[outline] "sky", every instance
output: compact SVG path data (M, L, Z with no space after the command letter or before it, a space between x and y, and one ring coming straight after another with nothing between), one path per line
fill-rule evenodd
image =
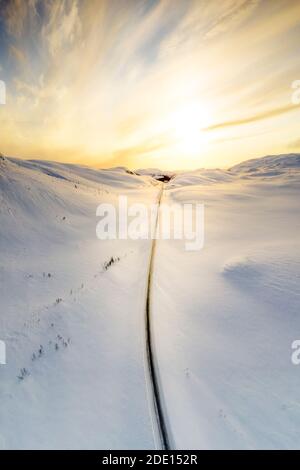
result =
M133 168L158 167L164 169L188 169L206 167L229 167L243 160L271 154L300 152L300 104L292 100L300 84L300 0L4 0L0 0L0 80L6 84L6 104L0 105L0 151L6 155L86 164L99 167L122 166Z

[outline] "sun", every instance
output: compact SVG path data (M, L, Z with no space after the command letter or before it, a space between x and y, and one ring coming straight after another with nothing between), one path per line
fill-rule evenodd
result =
M171 136L174 143L174 147L181 153L187 156L191 156L199 154L199 153L208 142L207 135L201 129L206 126L210 118L210 114L207 106L204 106L198 103L189 103L172 112L169 121L169 127Z

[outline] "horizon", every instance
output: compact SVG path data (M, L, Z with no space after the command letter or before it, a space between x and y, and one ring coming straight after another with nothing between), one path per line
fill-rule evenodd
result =
M22 160L26 161L55 163L65 165L72 165L85 166L97 170L111 170L119 168L123 168L130 171L137 172L141 170L157 170L161 172L174 172L174 174L179 173L202 170L217 170L230 171L234 167L248 162L260 160L267 158L285 157L290 158L297 156L300 156L300 152L295 152L283 154L273 154L265 155L257 157L252 157L242 160L238 161L232 165L228 167L215 166L207 167L197 167L189 169L185 168L174 169L170 169L159 167L141 167L137 168L131 167L127 167L126 165L104 166L100 166L96 164L92 164L76 162L59 160L52 159L30 158L23 158L18 156L6 155L0 152L0 156L2 155L4 158Z
M233 0L204 2L171 0L77 1L49 1L33 0L26 2L0 0L0 79L6 86L6 104L0 105L1 149L4 153L26 159L54 160L61 162L103 167L124 166L131 168L159 167L165 170L190 170L200 168L229 168L241 162L261 156L295 153L300 150L297 126L300 116L300 93L298 45L300 41L300 4L291 0L276 0L271 3L260 0Z

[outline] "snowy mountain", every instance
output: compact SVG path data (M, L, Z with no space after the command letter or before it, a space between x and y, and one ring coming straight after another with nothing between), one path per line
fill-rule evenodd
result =
M289 155L267 156L262 158L252 159L241 163L231 168L230 171L241 174L242 173L247 173L249 174L254 173L258 176L259 175L268 176L274 176L279 175L287 171L292 170L300 170L300 154L287 154Z
M269 178L276 177L289 178L289 176L295 176L295 174L299 174L300 168L300 154L288 154L290 155L269 156L261 158L249 160L234 166L229 169L198 169L193 171L180 173L175 176L172 181L172 186L196 185L200 184L204 185L211 184L227 183L235 181L240 178L245 179L253 177Z

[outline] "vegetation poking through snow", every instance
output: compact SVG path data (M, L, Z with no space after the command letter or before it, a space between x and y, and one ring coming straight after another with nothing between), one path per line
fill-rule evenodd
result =
M104 271L106 271L114 264L120 261L120 257L111 257L109 261L103 263L103 267Z
M47 273L43 272L43 278L47 278L45 277L51 278L52 274L51 276L51 273Z
M24 367L25 368L21 368L18 377L19 380L24 380L25 378L26 377L30 375L29 371Z

